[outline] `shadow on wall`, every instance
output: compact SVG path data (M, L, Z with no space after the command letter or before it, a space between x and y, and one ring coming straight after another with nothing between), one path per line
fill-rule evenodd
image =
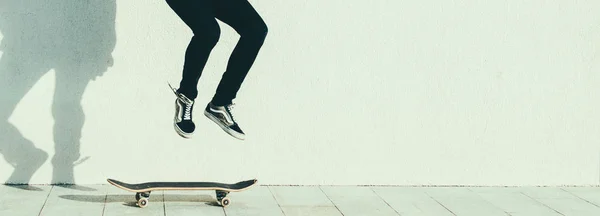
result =
M54 70L56 74L56 88L53 99L52 112L54 119L53 129L55 152L51 159L53 169L52 184L75 184L73 169L75 162L80 160L80 144L81 132L85 118L81 104L82 96L88 83L105 72L112 64L112 52L116 43L115 26L116 0L0 0L0 31L4 36L0 45L0 49L3 53L0 63L0 152L8 163L14 167L12 175L6 180L5 184L28 184L32 176L49 157L48 153L39 149L29 140L24 137L16 127L7 121L22 98L45 73Z

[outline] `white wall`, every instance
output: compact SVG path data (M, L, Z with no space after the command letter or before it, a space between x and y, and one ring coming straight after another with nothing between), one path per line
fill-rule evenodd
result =
M210 58L200 82L195 119L199 129L193 139L185 140L176 135L172 125L174 96L166 83L178 84L185 49L192 34L163 1L116 1L116 21L109 19L115 1L91 1L86 5L74 0L42 4L36 1L1 1L0 31L5 38L2 59L16 59L0 67L3 85L0 94L3 118L0 147L4 157L30 158L17 143L31 143L51 156L32 176L30 183L48 183L68 179L68 165L53 166L50 160L55 152L55 139L69 148L77 144L77 131L81 130L81 161L74 169L74 181L79 184L104 183L107 177L128 181L233 181L257 177L260 184L310 184L479 185L600 185L600 120L598 87L600 83L600 2L589 0L580 1L542 0L518 1L416 1L341 1L282 1L250 0L268 24L269 34L261 53L238 95L235 113L247 135L247 141L234 140L202 115L202 107L212 96L238 37L231 28L221 23L222 35ZM0 180L9 179L14 170L8 161L0 160ZM102 53L112 53L115 62L103 75L85 84L97 71L111 63ZM14 11L30 11L26 19L15 18ZM54 129L53 102L59 108L55 113L61 124ZM76 116L79 97L84 116ZM25 181L27 174L19 173L16 182ZM39 21L34 28L23 28L30 25L35 18ZM76 57L86 59L84 63L72 63ZM116 39L111 38L111 28L116 32ZM10 103L17 105L13 113ZM88 15L100 17L94 21ZM66 151L72 156L78 151Z

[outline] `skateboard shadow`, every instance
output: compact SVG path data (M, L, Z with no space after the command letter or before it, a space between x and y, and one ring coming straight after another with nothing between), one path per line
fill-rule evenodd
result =
M90 0L86 1L76 0L1 0L0 5L0 31L3 36L0 45L0 119L0 153L14 169L4 184L15 185L28 185L35 172L48 160L49 155L24 136L9 120L18 104L39 79L51 70L55 71L55 87L51 111L54 120L53 129L53 142L55 153L50 161L53 167L51 184L75 184L73 167L88 158L80 159L80 140L85 118L81 103L84 92L89 82L102 75L112 64L112 53L116 43L115 24L116 0ZM45 107L27 107L27 112L44 112ZM30 125L35 126L37 119L27 119Z
M93 188L87 187L81 185L67 184L60 184L55 186L60 187L68 189L83 191L97 191L97 190Z
M62 195L58 197L69 200L84 202L103 203L123 203L123 205L133 207L138 207L135 199L134 192L130 195ZM209 195L187 195L155 194L150 195L150 203L163 202L184 202L203 203L206 205L215 206L219 206L215 198Z

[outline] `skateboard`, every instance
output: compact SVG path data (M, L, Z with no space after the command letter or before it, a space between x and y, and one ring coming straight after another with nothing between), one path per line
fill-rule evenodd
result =
M130 184L112 179L106 179L109 183L121 189L132 192L136 192L135 198L139 207L143 208L148 205L151 191L160 190L215 190L218 203L223 207L227 207L232 201L226 196L231 192L237 192L245 190L256 184L257 180L255 179L237 182L238 183L229 184L217 182L150 182L135 184Z

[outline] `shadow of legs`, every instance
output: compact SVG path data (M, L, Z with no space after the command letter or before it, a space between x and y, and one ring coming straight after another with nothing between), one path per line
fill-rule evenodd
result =
M85 116L81 104L82 97L89 80L84 74L89 73L88 71L77 74L82 70L92 70L92 68L85 68L77 67L75 64L67 69L58 69L56 75L56 87L52 111L55 122L53 130L54 131L55 153L52 159L53 169L53 173L52 184L75 184L74 173L74 164L80 157L80 141L85 120Z
M15 183L28 183L35 172L48 157L46 153L36 148L32 142L24 138L18 130L8 120L18 103L39 79L43 75L52 69L56 69L56 85L55 100L52 108L55 121L54 130L55 154L52 160L54 168L52 183L74 183L73 165L79 157L81 132L83 126L84 116L80 103L84 90L90 80L102 74L113 63L111 54L116 44L115 20L116 14L116 0L89 1L65 0L31 1L9 0L0 2L0 30L3 35L0 47L3 53L0 63L0 152L15 169L8 181ZM27 111L38 110L37 107L28 107ZM35 123L35 119L28 119L29 122Z
M0 138L0 152L4 157L6 161L14 167L13 172L5 183L10 184L27 184L31 181L32 176L48 158L48 154L40 149L36 148L34 144L23 136L15 126L8 122L9 117L11 116L18 103L31 88L36 81L48 70L37 63L26 62L11 52L5 52L0 60Z
M14 126L7 122L3 122L0 127L3 128L2 134L6 136L2 141L2 153L7 161L14 167L13 173L11 175L6 181L7 184L28 184L34 173L38 170L48 157L47 153L35 147L32 142L24 138L18 130Z

